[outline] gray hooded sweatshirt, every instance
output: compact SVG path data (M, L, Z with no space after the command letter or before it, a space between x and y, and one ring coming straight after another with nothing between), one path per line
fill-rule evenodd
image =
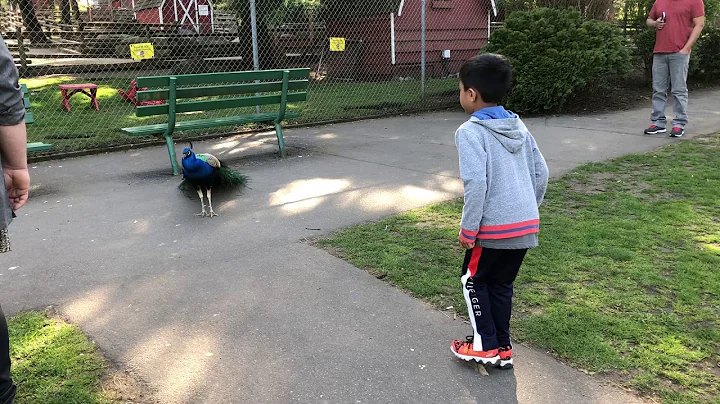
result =
M539 217L538 208L543 201L547 186L549 174L547 165L534 139L520 118L513 114L511 118L497 119L479 119L474 116L458 128L455 136L459 157L461 177L464 183L464 204L460 236L465 241L488 248L501 249L522 249L538 247Z

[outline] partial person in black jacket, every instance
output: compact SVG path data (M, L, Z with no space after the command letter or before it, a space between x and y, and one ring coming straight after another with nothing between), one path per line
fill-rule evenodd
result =
M28 198L30 186L30 179L27 167L26 146L26 130L24 121L25 113L22 91L18 83L19 75L4 40L0 36L0 105L0 164L3 174L3 183L0 187L0 253L5 253L11 250L7 230L15 211L23 206ZM0 309L0 404L13 404L16 388L10 376L10 365L8 327L1 306Z

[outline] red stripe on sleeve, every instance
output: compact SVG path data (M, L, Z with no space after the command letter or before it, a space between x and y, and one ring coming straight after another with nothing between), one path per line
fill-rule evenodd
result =
M499 234L482 234L482 233L478 235L478 239L504 239L522 236L535 233L539 233L539 228L531 228L514 232Z
M480 230L481 232L486 231L498 231L511 229L521 227L532 225L541 223L538 218L533 220L503 225L487 226L482 226Z

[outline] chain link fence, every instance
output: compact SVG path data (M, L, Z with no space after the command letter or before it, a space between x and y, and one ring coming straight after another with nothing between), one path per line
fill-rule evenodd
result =
M166 122L162 117L136 117L135 78L145 76L276 69L305 67L311 70L307 101L289 105L289 109L300 114L286 124L308 124L447 107L457 104L457 73L463 61L477 54L488 41L490 30L496 27L494 3L477 0L9 0L1 0L0 30L21 74L21 83L27 85L34 122L28 126L29 141L52 144L52 150L39 153L57 154L157 141L154 137L140 138L125 136L120 128ZM225 134L259 127L253 126L178 133L176 139ZM207 117L230 116L255 112L255 107L205 112ZM98 110L90 98L96 96Z

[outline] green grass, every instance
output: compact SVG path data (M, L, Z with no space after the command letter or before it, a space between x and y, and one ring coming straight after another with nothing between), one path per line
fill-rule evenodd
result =
M43 312L28 312L9 318L10 342L10 350L12 361L12 376L17 387L16 403L69 404L111 403L101 391L99 381L105 372L105 364L97 352L95 346L88 341L78 328L58 320L48 318Z
M136 117L134 107L117 93L117 89L129 90L130 78L108 79L90 79L71 76L53 76L42 78L21 80L30 90L31 105L36 122L28 127L29 141L52 143L55 151L70 151L135 143L154 138L135 138L124 135L119 129L126 127L167 122L166 117ZM411 111L420 107L447 106L456 104L457 79L432 79L427 82L425 100L421 100L418 81L406 82L334 83L313 82L309 89L308 101L289 105L289 110L301 113L298 118L287 123L309 123L339 119L347 119L393 112ZM84 82L93 82L99 86L98 93L100 112L90 108L90 98L81 94L74 95L71 99L71 112L66 112L61 105L61 96L57 85ZM202 117L221 117L255 112L253 107L209 112ZM203 132L179 133L177 138L209 133L226 133L232 131L232 127L209 129ZM177 120L199 119L198 114L183 114ZM263 106L264 111L277 110L277 106Z
M516 282L513 327L514 338L554 352L560 358L583 370L601 373L647 396L659 396L664 403L720 402L720 222L720 136L677 143L652 153L631 155L607 162L585 165L551 183L541 213L541 247L530 252ZM456 245L462 201L453 201L395 216L382 221L345 230L318 242L353 264L441 308L453 305L461 314L465 305L458 282L463 251Z

